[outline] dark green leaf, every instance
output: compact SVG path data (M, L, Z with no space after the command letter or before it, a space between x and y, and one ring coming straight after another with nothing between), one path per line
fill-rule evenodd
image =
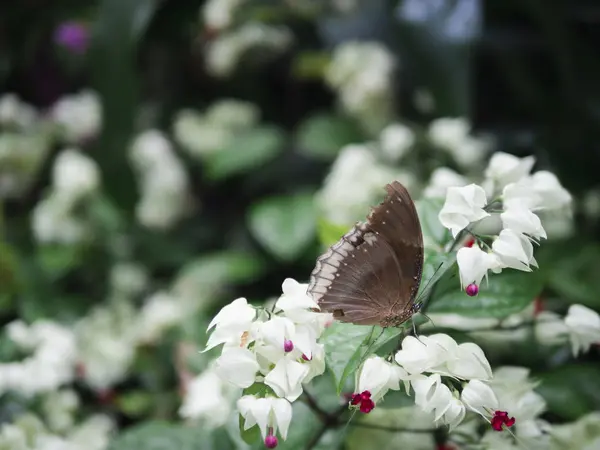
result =
M600 278L597 273L600 266L600 244L584 240L577 239L563 242L551 243L544 243L536 256L541 269L547 275L547 283L559 294L570 302L581 303L596 309L600 309Z
M213 444L210 434L206 431L197 427L191 427L155 421L157 422L147 422L143 424L132 428L118 436L109 446L109 450L170 450L174 449L183 450L208 450L217 449Z
M328 52L301 52L294 60L292 70L294 77L302 79L315 79L322 80L322 78L330 61L331 57Z
M44 245L39 247L37 254L39 265L48 277L52 279L57 279L81 263L81 248L75 245L56 245Z
M340 225L332 224L322 219L318 221L318 231L319 239L321 243L324 247L328 247L334 244L339 241L341 237L349 231L349 227L344 225Z
M567 421L574 420L587 413L600 410L600 390L598 390L598 381L600 377L600 367L595 364L574 364L560 367L554 370L538 374L537 378L541 380L541 384L536 389L546 400L550 412Z
M444 199L428 198L419 200L416 202L416 206L421 226L425 244L433 244L441 248L451 239L451 234L440 222L438 216L444 202Z
M341 148L348 144L356 142L361 142L364 138L361 134L357 125L349 119L329 114L321 114L313 115L299 126L296 135L296 142L299 149L305 154L318 159L331 160L335 158Z
M231 143L226 147L207 156L206 161L206 169L208 177L214 180L218 180L245 172L248 172L259 167L273 159L282 149L284 142L284 135L278 128L270 126L263 126L246 131L235 137Z
M255 237L268 251L279 259L286 261L291 261L298 257L315 238L315 213L313 196L309 194L299 194L287 197L275 197L267 199L253 206L248 217L249 228Z
M367 357L402 332L402 328L389 328L383 329L377 326L363 326L339 322L336 321L326 329L321 339L325 346L325 354L327 366L334 376L336 387L338 394L342 392L349 377L353 376Z
M447 279L444 283L440 283L434 292L427 312L436 313L454 313L469 317L485 317L504 318L512 314L520 312L532 302L541 292L544 282L537 272L528 273L506 269L499 275L490 274L489 285L482 281L478 295L470 298L460 287L460 282L457 276Z
M118 396L115 403L121 412L130 417L139 417L151 411L154 405L154 400L151 392L138 390L140 391L130 391Z

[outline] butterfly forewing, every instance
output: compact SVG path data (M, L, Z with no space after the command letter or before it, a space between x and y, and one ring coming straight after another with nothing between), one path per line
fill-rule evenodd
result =
M398 182L386 185L387 195L384 201L373 209L366 222L358 224L317 260L317 264L311 275L309 290L323 311L333 312L334 316L341 321L364 325L378 324L384 326L399 325L412 315L413 303L420 283L423 260L423 242L420 225L415 207L406 189Z

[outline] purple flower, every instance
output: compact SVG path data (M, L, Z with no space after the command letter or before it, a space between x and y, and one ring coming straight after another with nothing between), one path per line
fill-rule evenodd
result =
M68 21L60 24L56 29L54 35L54 39L55 43L66 48L74 53L83 54L87 50L89 42L89 33L87 25L76 21Z

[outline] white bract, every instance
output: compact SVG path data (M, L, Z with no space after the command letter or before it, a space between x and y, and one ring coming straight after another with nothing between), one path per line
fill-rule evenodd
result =
M240 388L246 388L250 386L255 382L256 374L259 371L260 367L253 352L245 348L225 347L222 354L216 359L215 366L216 373L224 380Z
M502 152L495 152L491 158L485 172L485 176L493 180L498 190L511 183L517 182L529 174L535 162L535 158L531 156L523 158L519 158L513 155Z
M86 90L79 93L66 96L62 98L52 106L51 117L60 127L63 134L63 139L69 143L78 143L95 136L99 133L102 123L102 108L99 97L95 92Z
M483 209L486 205L487 201L485 192L480 186L473 184L462 187L452 187L448 188L445 204L439 214L439 220L445 227L450 229L455 238L460 231L467 227L470 223L478 221L490 215Z
M448 188L453 187L461 187L467 185L468 183L467 179L451 169L446 167L440 167L435 169L431 175L428 186L424 190L423 195L426 197L435 197L444 198L446 197Z
M573 354L577 356L581 351L585 352L588 351L591 345L596 343L600 343L600 316L594 311L582 305L576 304L570 306L565 321L567 327L569 332Z
M428 133L429 138L434 144L448 152L458 164L466 168L478 165L488 151L490 144L486 139L480 139L470 135L471 124L464 118L441 118L433 121L429 126Z
M240 398L237 403L237 408L244 420L244 431L258 424L263 439L266 437L268 428L272 428L273 434L279 432L283 439L286 439L289 427L292 417L292 406L287 400L271 397L261 398L251 395L247 395Z
M73 200L81 198L96 191L100 184L100 172L98 167L94 160L75 149L65 149L59 153L54 162L52 173L52 184L57 194Z
M379 137L382 152L390 161L398 161L403 158L414 144L416 139L413 131L406 125L399 123L394 123L383 129Z
M371 394L371 400L375 403L385 395L389 389L396 390L400 388L399 384L400 380L408 380L410 377L406 371L396 364L390 363L378 356L372 356L365 361L357 374L356 387L357 392L369 391Z
M226 28L231 25L236 10L243 4L244 0L210 0L205 2L202 8L202 15L205 25L211 29L218 30Z
M497 257L501 267L506 267L524 271L531 271L530 265L537 267L537 263L533 255L533 248L532 244L528 238L510 229L504 229L494 241L492 245L492 250Z
M496 256L490 253L481 250L478 246L474 245L471 247L464 247L458 250L457 255L457 263L459 267L459 273L462 287L465 287L472 283L479 285L483 277L487 275L488 270L495 268L498 264Z
M487 418L492 416L493 411L498 410L498 400L492 388L487 384L479 380L471 380L466 384L461 393L461 399L467 408Z
M501 215L503 226L510 229L515 232L528 235L530 238L538 240L541 238L546 238L547 236L539 217L522 204L513 204L506 209Z

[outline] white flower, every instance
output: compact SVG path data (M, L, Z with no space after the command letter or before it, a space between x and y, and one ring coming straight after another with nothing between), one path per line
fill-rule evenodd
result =
M434 144L444 148L459 147L470 132L470 124L465 118L440 118L435 120L429 125L428 134L429 137Z
M466 178L465 178L454 171L446 167L439 167L434 170L430 178L428 186L425 188L423 196L428 197L435 197L444 198L446 197L448 188L453 187L459 187L464 186L468 183Z
M408 336L403 339L401 349L395 355L395 361L410 374L419 374L423 372L427 372L442 365L447 360L449 349L444 346L444 343L432 336L420 336L419 339L412 336ZM449 346L453 346L451 341Z
M276 308L283 311L287 317L296 322L301 322L307 320L313 321L316 313L307 310L314 309L320 309L317 303L308 295L307 290L308 285L299 283L291 278L286 278L282 285L282 294L276 302Z
M534 330L537 341L545 345L551 345L562 344L568 340L569 330L562 317L555 313L550 311L541 311L535 318L535 326Z
M208 341L204 352L222 343L240 345L240 340L244 332L249 331L252 323L256 317L256 310L248 304L246 298L238 298L228 305L224 306L217 315L213 318L208 327L207 332L214 327L215 328Z
M513 155L502 152L495 152L491 158L485 173L485 177L493 179L498 189L512 183L517 182L529 174L535 162L535 158L531 156L523 158L519 158Z
M582 351L587 352L593 343L600 343L600 316L594 311L582 305L574 304L569 307L568 313L565 319L565 323L569 331L573 354L577 356Z
M451 429L456 426L463 420L466 413L465 408L461 401L455 398L449 388L441 382L440 374L434 374L427 377L421 377L414 379L411 383L415 392L415 404L421 408L423 412L432 412L434 415L434 421L449 425Z
M380 134L380 143L383 154L391 161L399 161L414 144L416 139L413 131L407 125L396 123L387 126Z
M0 124L5 125L15 124L20 128L26 128L34 124L37 117L37 112L33 107L21 101L17 95L13 93L5 93L0 99Z
M294 360L289 357L284 357L279 359L274 368L265 376L264 383L273 389L274 392L280 397L285 398L290 401L295 401L302 393L302 383L307 376L310 370L307 365Z
M378 131L387 123L392 112L393 101L392 88L392 77L396 67L394 55L387 48L376 42L368 42L346 41L335 48L330 62L326 70L325 77L327 83L338 91L341 105L348 112L359 119L369 130Z
M537 263L533 255L533 247L529 239L522 235L517 233L510 229L504 229L494 241L492 245L493 252L497 256L501 266L524 271L531 271L530 264L537 268Z
M235 12L245 0L209 0L202 6L202 14L205 25L212 29L218 30L229 27L232 21Z
M253 352L245 348L234 347L230 348L225 347L222 354L215 360L215 371L222 379L238 387L246 388L252 385L256 379L256 373L259 371L260 367Z
M540 210L551 210L567 208L572 203L572 197L562 186L554 174L546 171L538 171L531 176L523 179L517 182L506 185L503 191L503 198L505 206L513 204L519 204L535 211Z
M244 426L244 431L257 424L264 440L266 436L268 426L273 428L274 435L278 430L284 440L286 439L289 427L292 417L292 408L290 403L286 400L272 397L260 398L251 395L247 395L240 398L237 403L237 407L241 415L245 419Z
M530 237L534 239L546 238L547 236L539 217L523 205L515 204L511 204L501 215L501 217L504 228L508 228L517 233L527 234Z
M325 352L323 344L317 344L313 349L312 356L309 361L303 363L309 368L308 372L303 381L305 384L310 382L315 377L323 374L325 370L326 366L325 361Z
M372 356L365 361L357 374L356 387L356 391L360 393L368 390L371 394L371 400L375 403L382 398L389 389L396 390L400 388L399 383L401 379L408 379L409 377L407 372L397 365L388 362L382 358L377 356Z
M76 199L81 198L97 190L100 184L100 174L99 169L94 160L75 149L67 149L60 152L54 162L52 173L52 180L53 186L59 195L63 195L67 198Z
M186 307L179 298L165 292L157 292L146 300L139 313L139 318L137 322L138 340L144 343L156 342L161 336L165 330L181 322L185 318L188 311Z
M480 186L473 184L462 187L452 187L448 188L445 204L439 214L439 220L445 227L451 229L453 236L456 237L458 233L472 222L478 221L490 215L482 209L486 206L487 201L485 192Z
M32 231L37 241L45 243L53 242L67 244L75 244L85 240L89 235L89 224L80 218L73 215L71 199L66 198L54 192L49 196L37 203L32 212L31 217L31 225Z
M215 428L224 425L228 420L232 411L233 396L238 390L229 384L224 382L216 373L213 365L204 372L196 377L187 384L184 399L179 411L180 416L187 419L202 419L207 426L211 428Z
M483 277L487 275L487 271L493 268L497 265L496 257L492 254L486 252L480 249L476 244L471 247L463 247L458 250L457 255L457 261L461 283L463 288L473 283L479 286Z
M52 108L51 115L55 122L60 125L64 134L64 139L70 143L76 143L97 135L100 131L102 115L100 100L97 94L91 91L82 91L82 92L64 97L57 102Z
M487 384L479 380L471 380L463 389L461 395L461 399L467 408L485 417L490 417L494 411L498 409L498 400L492 388Z
M488 380L492 378L492 370L481 348L477 345L473 343L462 343L454 350L454 354L446 361L446 366L450 374L455 377L463 379L473 379Z
M109 276L111 289L117 293L128 297L137 295L143 292L147 286L149 281L149 275L147 271L142 265L131 262L117 262L111 267Z

